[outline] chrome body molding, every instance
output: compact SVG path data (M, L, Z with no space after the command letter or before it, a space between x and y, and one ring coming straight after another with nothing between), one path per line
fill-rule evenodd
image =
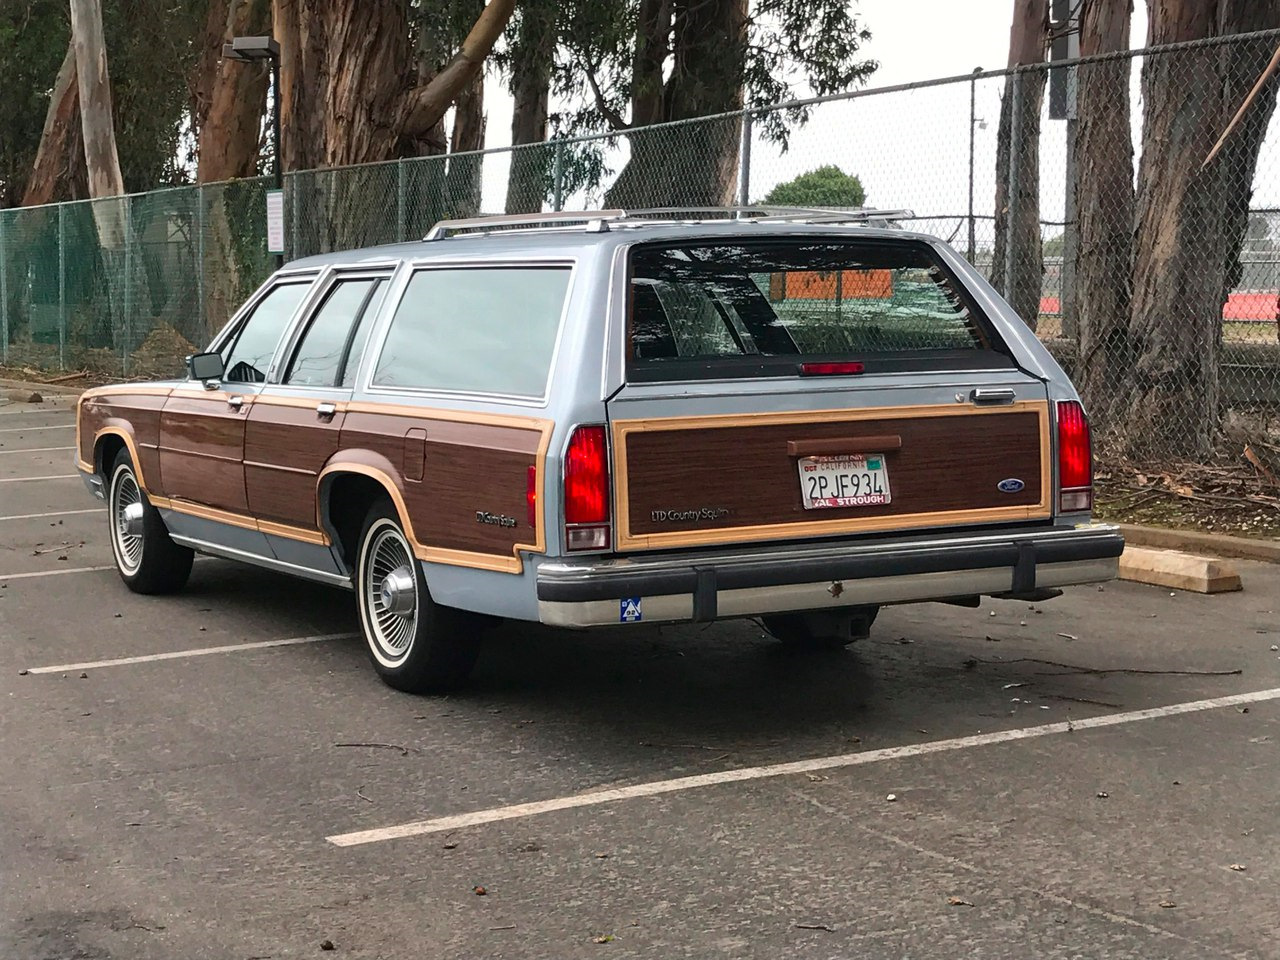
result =
M350 576L336 574L288 563L274 558L171 532L170 536L174 542L203 554L250 564L293 576L347 589L353 589Z

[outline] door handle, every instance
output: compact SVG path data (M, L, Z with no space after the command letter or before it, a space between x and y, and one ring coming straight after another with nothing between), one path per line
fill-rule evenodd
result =
M975 388L970 393L970 401L975 404L987 405L1012 404L1016 398L1016 392L1011 388Z
M238 411L242 406L244 401L242 396L234 395L227 398L227 403L231 408Z
M322 402L317 405L316 409L317 417L326 418L334 416L336 412L336 404L332 402Z

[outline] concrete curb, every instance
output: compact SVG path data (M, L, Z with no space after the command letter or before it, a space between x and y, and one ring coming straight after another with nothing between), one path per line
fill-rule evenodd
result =
M1206 554L1223 557L1280 563L1280 540L1254 539L1218 534L1126 524L1118 524L1127 544L1137 546Z

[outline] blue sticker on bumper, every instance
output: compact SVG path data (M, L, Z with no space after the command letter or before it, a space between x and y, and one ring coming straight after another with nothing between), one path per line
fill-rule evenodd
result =
M619 622L626 623L642 621L641 597L633 597L631 598L624 598L620 600L620 613Z

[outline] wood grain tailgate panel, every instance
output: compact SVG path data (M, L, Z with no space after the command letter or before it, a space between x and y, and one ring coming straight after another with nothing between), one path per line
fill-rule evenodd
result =
M947 521L933 516L937 513L999 511L991 519L1046 512L1047 413L1044 404L1029 404L1017 410L956 415L826 418L816 422L772 422L664 430L662 421L645 422L643 429L627 429L627 421L620 422L625 450L627 539L659 535L652 545L671 543L674 534L696 543L709 533L749 527L807 525L802 535L822 535L816 526L831 526L833 532L887 528L886 519L920 516L925 525ZM893 500L888 505L804 510L795 458L787 450L829 449L827 441L862 437L901 438L901 448L883 450ZM714 520L654 520L653 511L695 512L706 508L722 517ZM1019 478L1026 485L1019 493L1002 493L996 485L1008 478Z

